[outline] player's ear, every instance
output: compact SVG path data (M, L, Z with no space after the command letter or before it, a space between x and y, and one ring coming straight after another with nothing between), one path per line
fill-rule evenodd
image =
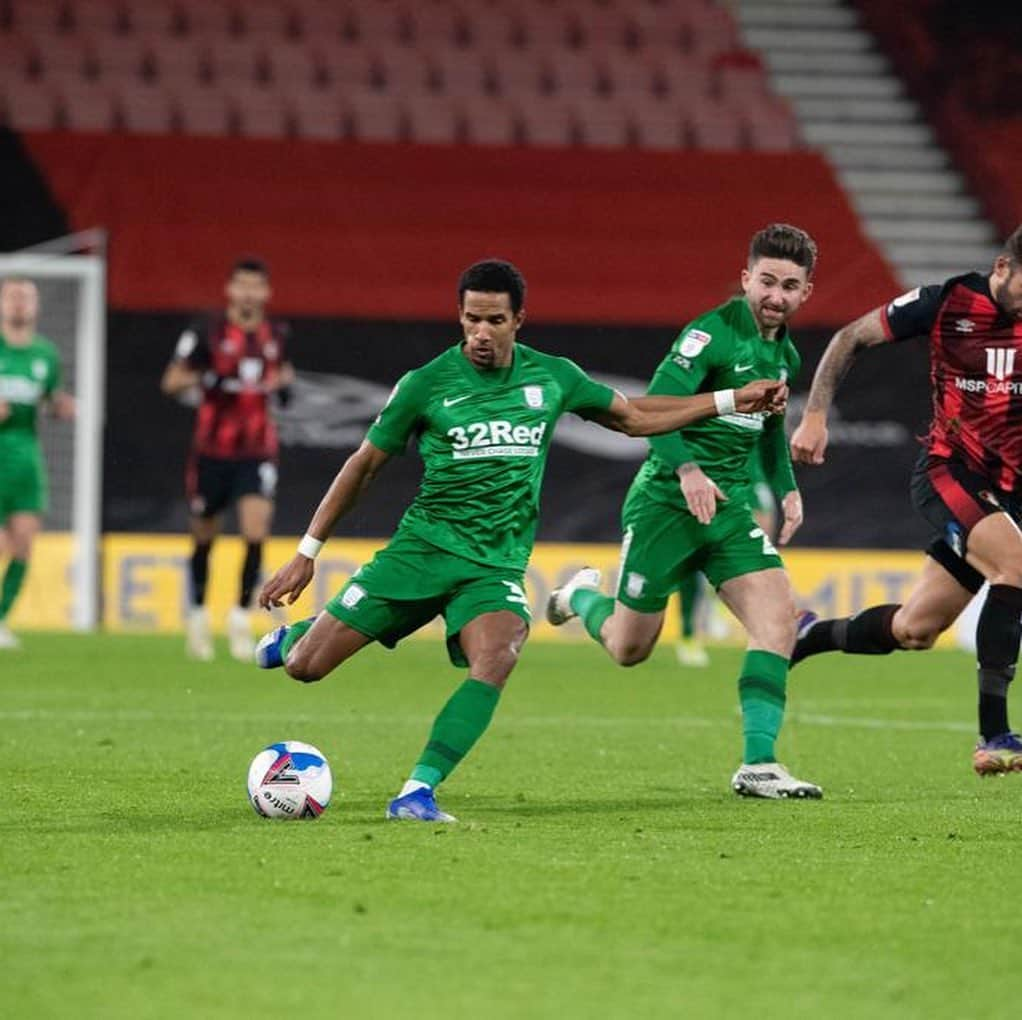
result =
M812 294L814 289L814 282L810 279L805 285L803 294L802 303L808 301Z
M747 290L752 278L749 270L746 266L741 270L740 279L743 293Z
M526 314L525 308L523 306L513 317L514 326L516 331L520 329L525 320Z

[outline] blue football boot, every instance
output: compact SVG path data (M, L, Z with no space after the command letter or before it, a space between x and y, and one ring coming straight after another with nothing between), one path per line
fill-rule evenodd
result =
M404 795L394 798L387 807L386 819L414 820L432 822L452 823L458 821L455 817L440 810L436 803L433 788L424 785Z

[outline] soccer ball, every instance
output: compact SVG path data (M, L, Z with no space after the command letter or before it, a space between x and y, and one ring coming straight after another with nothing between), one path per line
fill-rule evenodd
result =
M316 818L325 810L330 801L333 783L330 765L320 751L311 745L297 741L284 741L270 745L256 755L249 768L247 786L250 803L258 814L265 817L288 819Z

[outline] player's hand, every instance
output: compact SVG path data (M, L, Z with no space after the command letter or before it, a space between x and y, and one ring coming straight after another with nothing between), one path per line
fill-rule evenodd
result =
M823 463L828 441L828 431L826 425L826 415L818 412L807 412L792 435L790 442L791 455L793 462L818 465Z
M800 493L796 490L786 494L781 501L781 506L783 517L783 522L778 538L778 543L786 546L803 522L803 505Z
M789 392L786 383L776 380L756 380L735 390L735 401L736 411L742 413L750 413L765 411L772 414L784 412Z
M52 409L54 416L63 421L69 421L74 419L76 415L76 400L71 394L64 391L60 391L53 394L52 399Z
M10 405L7 401L0 399L0 422L5 421L11 414L11 409Z
M689 509L701 524L708 525L716 514L718 500L725 502L728 498L712 480L694 462L680 466L677 471L681 485L681 489Z
M263 610L292 604L297 600L313 578L315 569L314 560L297 553L292 559L275 573L263 586L258 597L258 604Z

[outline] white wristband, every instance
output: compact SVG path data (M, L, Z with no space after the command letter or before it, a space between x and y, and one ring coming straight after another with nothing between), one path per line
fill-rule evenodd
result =
M310 559L315 559L324 545L324 542L315 538L307 533L300 541L296 552Z
M735 413L736 409L735 396L735 389L725 389L723 390L714 391L713 396L716 409L718 415L726 415Z

